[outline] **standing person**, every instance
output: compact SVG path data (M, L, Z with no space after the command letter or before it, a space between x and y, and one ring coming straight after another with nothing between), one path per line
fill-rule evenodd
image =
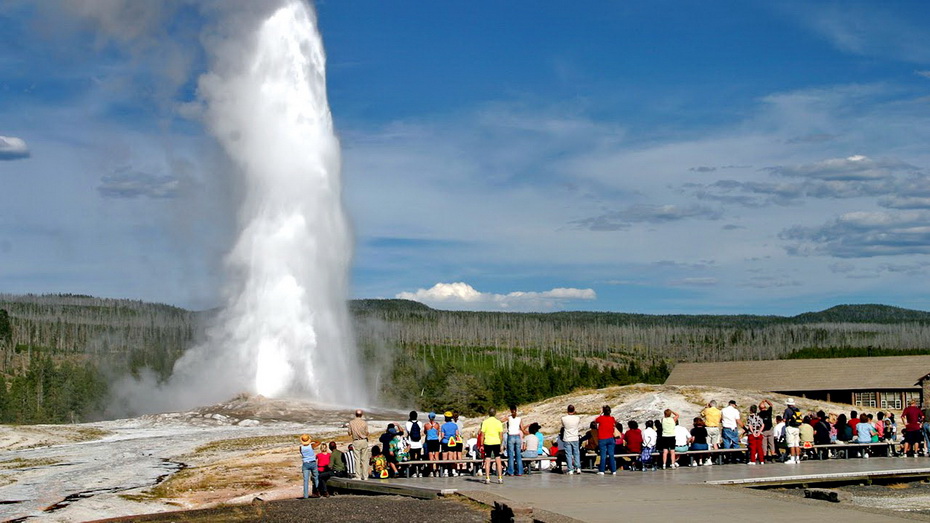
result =
M464 456L465 443L464 438L465 433L464 428L464 421L460 419L460 415L457 410L452 410L452 421L457 425L458 431L457 443L452 448L452 459L457 460L462 460ZM463 474L467 467L467 463L456 463L453 468L457 469L459 474Z
M417 420L419 414L415 411L410 411L408 420L405 424L405 433L407 434L409 443L409 457L411 461L419 461L423 459L423 448L424 444L423 431L422 427ZM413 477L421 477L422 465L412 465L411 470Z
M426 449L428 456L428 460L432 462L429 466L429 475L434 476L438 476L439 472L435 461L440 459L441 442L440 431L441 425L435 420L436 414L431 411L428 415L429 421L425 424L423 428L426 434Z
M923 419L923 413L917 406L917 401L912 399L902 413L902 418L905 422L904 433L903 456L916 455L918 447L923 439L921 432Z
M330 451L330 465L334 476L339 477L347 477L347 467L344 458L344 453L338 449L337 443L335 441L331 441L328 446Z
M740 448L739 435L738 429L743 426L740 412L737 407L736 400L730 400L727 405L721 412L722 439L723 449L735 449ZM729 455L727 462L732 461L733 457Z
M602 414L594 420L597 425L597 432L600 458L600 462L598 466L598 475L604 475L608 464L611 474L616 475L615 442L614 435L616 420L611 415L611 409L609 405L602 406Z
M764 431L764 423L762 418L758 413L758 407L755 405L750 405L750 412L745 425L749 450L749 454L748 465L763 464L765 462L763 449Z
M348 433L351 438L355 454L355 459L358 469L356 473L355 479L368 480L370 469L370 451L368 443L369 432L367 423L363 417L363 412L360 408L355 411L355 418L348 423Z
M790 398L786 400L786 409L783 416L785 424L785 435L786 445L788 449L788 456L785 462L786 464L795 463L800 463L801 450L800 445L800 428L803 422L803 415L798 407L796 407L793 399Z
M762 456L771 460L776 456L777 452L775 446L775 439L773 429L773 405L769 400L765 399L759 403L759 409L758 414L763 422L763 430L762 434L763 438L762 452Z
M447 410L444 414L445 423L440 426L442 450L442 458L445 460L454 460L456 453L454 449L457 448L458 442L461 438L457 424L453 420L453 413ZM454 477L458 476L457 463L449 463L443 472L443 478L450 475Z
M567 410L567 414L561 418L563 433L562 439L564 444L568 473L569 475L581 473L580 442L579 444L580 435L579 433L580 421L580 417L575 414L575 409L574 405L568 405Z
M490 477L491 459L495 459L495 464L498 477L498 484L504 483L502 478L503 472L501 457L501 447L504 429L502 422L495 417L497 409L491 408L486 419L482 423L480 430L482 437L484 452L485 483L490 484Z
M679 418L679 414L667 408L664 412L664 416L661 421L661 427L662 431L659 440L659 448L662 451L661 456L662 463L661 467L664 469L669 468L678 468L676 456L675 428Z
M527 432L522 422L522 418L517 415L517 409L516 405L510 405L510 413L507 419L507 458L508 462L507 471L507 475L513 476L516 471L516 476L523 476L522 443L522 437ZM516 470L513 469L516 462Z
M318 470L316 454L311 444L311 437L307 434L302 434L300 437L301 446L299 448L302 460L302 465L303 483L304 491L303 498L306 499L310 497L310 479L312 476L313 484L313 489L316 490L318 482ZM312 497L319 497L319 493L314 493Z
M705 423L705 427L708 433L709 443L712 449L718 449L721 439L721 426L720 428L722 414L715 400L711 400L704 409L700 413Z

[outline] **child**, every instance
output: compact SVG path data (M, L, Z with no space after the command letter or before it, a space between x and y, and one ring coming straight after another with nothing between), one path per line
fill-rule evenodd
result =
M642 432L643 439L642 448L640 459L642 466L642 470L645 472L648 467L655 471L655 466L652 455L655 449L658 438L658 434L654 427L655 424L653 420L646 420L646 427Z
M378 479L386 479L390 477L390 474L387 459L383 454L379 446L376 445L372 447L371 454L372 455L370 463L372 467L371 477Z

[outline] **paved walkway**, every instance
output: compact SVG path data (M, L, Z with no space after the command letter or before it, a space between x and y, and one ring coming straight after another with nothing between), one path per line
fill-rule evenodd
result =
M724 465L643 472L618 471L617 476L599 476L590 472L572 476L547 472L536 472L527 476L504 479L504 484L485 485L480 477L394 479L390 483L445 490L486 492L494 496L584 521L617 521L640 518L694 517L712 505L716 515L747 513L762 515L790 514L791 522L866 521L871 523L913 520L908 515L889 512L876 512L851 505L805 500L747 488L722 488L721 485L790 480L801 482L829 476L838 478L859 477L866 475L930 474L930 458L873 458L806 462L790 465L774 463L761 466Z

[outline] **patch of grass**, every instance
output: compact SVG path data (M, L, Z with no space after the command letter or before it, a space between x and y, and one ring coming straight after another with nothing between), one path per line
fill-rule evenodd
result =
M22 469L31 467L35 467L53 465L61 462L61 460L54 458L31 459L15 458L14 459L2 462L0 462L0 469Z
M890 489L894 489L899 490L908 489L912 486L908 483L895 483L893 484L888 484L886 487Z
M77 437L72 437L72 441L88 441L100 439L112 435L113 432L94 427L78 427L74 433Z
M299 445L299 435L295 434L284 434L280 435L249 437L215 441L200 446L195 449L194 453L222 452L249 451L281 447L287 445Z

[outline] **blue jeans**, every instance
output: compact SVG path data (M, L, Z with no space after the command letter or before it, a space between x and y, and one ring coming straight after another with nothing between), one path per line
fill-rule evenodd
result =
M739 441L738 431L735 429L723 428L722 433L722 448L727 449L740 448Z
M522 441L522 437L518 435L508 435L507 442L507 475L514 475L514 461L516 461L516 474L521 475L523 474L523 463L521 451Z
M615 452L615 440L612 438L606 438L598 441L600 457L600 462L598 468L599 472L605 472L605 467L608 462L611 473L616 471Z
M314 488L316 488L318 484L318 469L316 460L311 462L303 462L302 467L303 476L304 498L308 498L310 494L309 491L309 481L312 474Z
M580 445L579 441L574 441L570 442L563 442L566 455L566 463L569 471L579 471L580 473L581 468Z

